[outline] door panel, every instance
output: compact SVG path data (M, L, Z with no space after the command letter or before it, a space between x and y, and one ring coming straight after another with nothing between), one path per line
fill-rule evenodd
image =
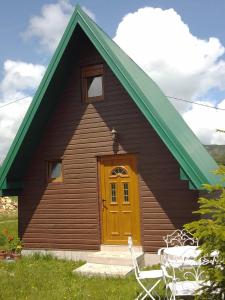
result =
M101 157L100 162L100 179L102 206L102 221L103 243L108 244L127 244L127 236L132 235L135 244L140 245L140 224L139 201L136 165L136 159L135 155L128 154L130 155L121 155Z

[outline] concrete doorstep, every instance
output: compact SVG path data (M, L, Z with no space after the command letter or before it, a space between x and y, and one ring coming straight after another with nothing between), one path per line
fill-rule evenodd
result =
M57 250L25 249L21 252L23 256L32 255L38 253L44 255L50 254L59 259L64 259L77 261L81 260L88 262L81 267L74 270L74 273L84 274L86 276L92 276L96 275L105 276L126 276L132 272L132 266L131 255L129 251L127 246L115 246L101 245L101 251L79 251ZM142 247L138 246L134 246L134 250L136 254L139 266L151 266L159 263L159 256L156 254L147 253L143 253Z
M129 266L113 265L100 264L92 263L87 263L82 266L74 270L73 273L76 273L88 276L94 276L113 277L124 277L131 273L133 271L133 267Z
M121 250L117 251L109 249L104 249L103 251L99 251L91 254L87 257L87 263L80 267L72 272L82 274L88 276L92 276L101 275L99 276L125 277L133 271L133 267L130 252L126 250L126 251ZM144 260L144 256L143 252L136 252L136 255L139 265L143 265Z

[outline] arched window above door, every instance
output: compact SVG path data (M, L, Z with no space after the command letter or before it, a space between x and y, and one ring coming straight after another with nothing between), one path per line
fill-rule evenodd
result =
M127 170L123 167L121 166L117 166L119 167L115 167L111 172L111 175L114 176L128 175L128 174Z

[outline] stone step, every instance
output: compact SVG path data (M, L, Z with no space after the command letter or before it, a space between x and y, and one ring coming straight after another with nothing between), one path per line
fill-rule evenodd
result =
M128 266L132 266L132 262L131 255L129 251L125 251L121 252L117 251L100 251L98 252L92 253L88 256L87 261L89 263L101 264L110 265ZM136 257L139 265L143 265L144 261L144 253L140 252L135 252Z
M113 277L124 277L131 273L133 270L134 269L130 266L119 265L101 264L89 263L87 263L72 271L75 273L81 274L87 276L94 276Z
M101 251L105 251L114 252L112 251L121 252L129 252L128 245L101 245ZM142 247L143 246L133 246L134 251L137 252L143 252Z

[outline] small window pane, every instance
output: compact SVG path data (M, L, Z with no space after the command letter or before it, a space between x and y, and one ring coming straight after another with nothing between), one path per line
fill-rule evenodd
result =
M51 173L51 178L57 178L61 176L61 162L52 162Z
M88 77L87 80L87 84L88 98L95 97L103 96L102 95L102 76L98 76L96 77Z
M116 184L115 183L111 183L111 201L115 203L116 201Z
M129 196L128 183L124 183L124 202L129 202Z
M52 162L48 162L48 178L49 182L61 182L62 180L62 162L60 161L50 161Z
M103 80L103 76L104 72L102 63L97 65L90 66L84 67L82 69L82 92L83 100L89 102L103 100L104 91Z

